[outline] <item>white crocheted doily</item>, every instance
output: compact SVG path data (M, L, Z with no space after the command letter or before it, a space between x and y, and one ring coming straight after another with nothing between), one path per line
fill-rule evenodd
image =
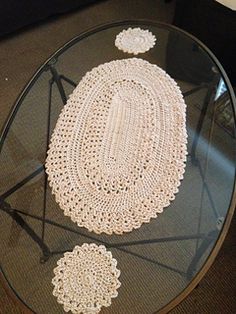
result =
M115 45L118 49L131 54L137 55L137 54L146 52L153 47L154 47L156 41L156 37L148 30L143 30L139 28L128 28L128 29L121 32L116 36Z
M86 243L81 246L76 246L72 252L68 252L64 254L64 257L57 261L57 266L54 270L55 277L51 280L54 286L53 295L57 297L58 303L63 304L65 312L69 312L70 311L75 314L83 313L86 314L94 314L99 312L102 306L107 307L111 305L111 299L117 297L118 293L117 290L121 285L118 279L120 275L120 271L116 268L117 262L112 256L111 252L108 252L104 245L98 246L95 244L88 244Z
M60 115L52 136L46 163L46 169L50 185L58 203L66 215L79 225L97 233L120 234L139 228L142 223L146 223L163 211L175 197L185 169L187 136L186 132L185 113L186 106L179 88L176 83L167 73L157 66L141 59L131 58L106 63L95 68L84 76L73 92Z

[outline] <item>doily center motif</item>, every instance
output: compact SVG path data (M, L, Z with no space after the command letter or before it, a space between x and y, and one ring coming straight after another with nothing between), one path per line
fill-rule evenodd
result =
M66 215L79 225L97 233L118 234L129 232L156 217L174 199L184 173L187 150L186 115L186 106L179 88L176 83L167 73L157 66L141 59L132 58L104 63L86 74L73 92L61 113L53 133L46 162L46 168L50 185L58 203Z
M105 247L101 245L91 244L86 243L81 246L76 246L72 252L66 252L63 257L57 262L57 266L54 270L55 277L51 280L54 286L53 295L57 297L58 303L63 304L64 310L67 312L71 311L74 314L92 314L99 313L103 305L106 307L111 305L111 299L117 297L117 290L121 285L119 280L120 272L117 268L117 261L112 256L111 252L107 251Z
M126 30L124 30L117 35L115 41L115 45L118 49L131 54L137 55L137 54L146 52L155 46L156 38L149 30L145 30L138 28L129 28Z

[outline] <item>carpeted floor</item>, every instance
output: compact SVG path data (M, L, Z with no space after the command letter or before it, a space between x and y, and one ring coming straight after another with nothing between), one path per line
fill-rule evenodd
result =
M48 20L44 22L25 29L0 41L0 91L0 108L1 112L0 117L0 126L4 123L7 115L18 94L24 85L31 77L37 68L58 48L67 41L76 35L92 26L105 22L122 19L139 18L148 18L171 23L174 10L174 2L168 3L156 0L109 0L91 6L78 11ZM198 314L219 313L236 313L236 252L235 248L236 238L236 219L234 218L228 235L222 248L213 265L198 287L178 306L171 313L194 313ZM1 286L0 289L0 314L21 313L19 309L6 294Z

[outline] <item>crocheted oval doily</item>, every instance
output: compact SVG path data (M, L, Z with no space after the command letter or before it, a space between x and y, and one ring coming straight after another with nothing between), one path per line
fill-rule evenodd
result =
M156 41L156 37L148 30L144 30L139 28L128 28L128 29L121 32L116 36L115 45L118 49L131 54L137 55L137 54L146 52L149 50L153 47L154 47Z
M169 77L167 73L157 66L141 59L132 58L106 63L95 68L86 74L73 92L61 113L53 133L46 162L46 168L50 185L58 203L66 215L79 225L97 233L118 234L128 232L155 217L174 199L185 169L187 136L186 132L185 113L186 106L179 88L174 80Z
M117 290L121 284L118 279L120 275L120 271L116 268L117 262L112 256L111 252L108 252L104 245L98 246L95 244L88 244L86 243L81 246L76 246L72 252L65 252L64 257L57 261L57 266L54 270L55 277L51 280L54 286L53 295L57 297L58 303L62 304L66 313L70 311L75 314L83 313L86 314L94 314L99 312L102 306L107 307L111 305L111 299L117 297Z

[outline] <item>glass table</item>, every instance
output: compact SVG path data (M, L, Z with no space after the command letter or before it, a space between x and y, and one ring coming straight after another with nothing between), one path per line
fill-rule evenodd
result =
M218 252L228 230L235 205L235 97L229 81L222 67L212 53L200 42L188 34L172 26L150 21L139 20L117 22L97 27L80 35L67 43L43 64L27 85L17 100L1 134L0 151L0 257L3 282L25 311L44 314L63 313L63 308L52 294L53 287L51 283L56 262L64 253L85 242L90 243L104 244L118 261L118 267L121 271L121 286L118 297L112 301L111 307L102 309L102 313L166 313L185 298L199 282L211 265ZM133 57L118 50L114 44L116 35L122 30L132 26L148 29L157 37L156 46L148 52L137 56L163 68L170 76L176 80L182 91L187 107L188 154L185 176L175 200L158 218L130 233L122 235L97 235L75 225L69 218L64 216L51 193L44 170L44 164L51 133L68 96L86 72L98 65L113 60Z

